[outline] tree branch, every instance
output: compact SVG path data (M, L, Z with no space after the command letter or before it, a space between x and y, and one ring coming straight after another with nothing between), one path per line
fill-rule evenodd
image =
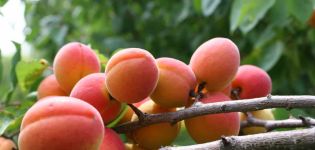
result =
M125 133L146 126L153 124L164 122L174 123L175 121L179 121L190 118L209 114L213 114L231 112L240 112L253 111L265 109L270 108L285 108L289 109L294 108L315 108L315 96L274 96L268 95L270 96L259 98L250 99L244 100L240 100L220 102L203 104L193 106L186 109L180 110L176 112L172 112L156 114L146 114L144 120L140 122L141 121L130 122L123 124L113 128L116 132L121 133Z
M271 131L278 128L289 128L306 127L315 126L315 119L311 118L299 117L299 119L295 119L277 120L264 120L256 118L252 116L248 115L247 118L247 120L241 122L241 128L250 127L254 127L252 126L259 127L264 127L267 131Z
M161 148L161 150L195 150L200 149L223 150L264 150L268 149L277 150L309 150L314 149L315 145L315 128L308 128L310 129L305 129L289 131L285 131L271 132L251 135L243 136L236 136L224 137L220 140L208 143L193 145L189 146L173 147L169 147Z

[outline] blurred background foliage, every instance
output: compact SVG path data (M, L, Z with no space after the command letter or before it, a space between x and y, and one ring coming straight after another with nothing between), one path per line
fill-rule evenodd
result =
M242 64L253 64L261 67L269 73L273 81L273 90L272 94L285 95L315 94L315 18L311 20L315 0L305 0L301 1L295 0L235 0L231 1L219 0L184 0L180 1L160 0L147 1L143 0L68 0L64 1L54 0L47 0L39 1L25 0L25 17L27 26L25 30L26 40L31 47L31 53L34 60L30 62L20 62L22 50L16 42L17 51L13 59L1 58L0 71L1 82L0 89L2 102L9 102L13 95L13 99L25 100L34 97L33 93L42 77L41 73L49 66L38 59L45 58L51 65L56 52L66 43L73 41L78 41L86 44L90 44L93 49L97 49L100 53L108 57L118 48L139 47L149 50L155 57L173 57L188 63L192 54L200 44L214 37L228 37L236 43L240 51ZM315 116L315 110L292 110L294 116L302 115ZM278 119L288 118L288 111L283 109L276 109L275 114ZM6 128L0 126L0 135L4 132ZM6 0L0 0L0 6L5 4ZM3 72L10 72L5 76ZM26 102L26 106L31 105ZM18 64L20 68L16 69Z

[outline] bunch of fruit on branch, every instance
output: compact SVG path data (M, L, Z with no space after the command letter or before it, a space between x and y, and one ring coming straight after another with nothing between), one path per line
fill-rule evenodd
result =
M150 149L157 149L161 147L171 145L178 135L181 128L186 128L192 139L197 143L211 142L225 136L239 135L240 133L247 134L266 132L263 127L248 127L240 131L240 122L246 119L246 114L235 112L206 115L192 118L175 123L159 123L143 127L126 133L127 143L123 142L117 133L107 126L115 120L117 126L128 122L142 119L130 107L122 114L122 109L125 104L133 106L142 112L151 114L171 112L190 107L195 107L196 104L229 101L236 99L247 99L267 96L271 91L271 79L265 71L253 65L240 65L240 54L237 46L230 40L226 38L213 38L200 45L192 55L189 65L177 59L165 57L156 59L148 51L138 48L128 48L120 50L111 57L106 65L105 72L101 72L100 60L91 48L83 44L76 42L66 44L58 51L53 63L53 74L46 77L40 84L38 88L38 100L26 113L23 119L18 140L18 146L20 150L91 150ZM261 110L252 113L254 117L273 120L273 116L270 110ZM121 119L117 122L118 115Z

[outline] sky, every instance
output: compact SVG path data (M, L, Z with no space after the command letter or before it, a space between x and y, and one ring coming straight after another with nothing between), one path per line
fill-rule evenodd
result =
M27 50L27 44L25 41L25 37L24 30L26 26L26 23L24 17L25 6L22 0L10 0L2 7L0 7L0 49L1 51L3 56L12 56L16 50L14 44L10 41L14 41L22 44L22 56L29 55L29 50Z

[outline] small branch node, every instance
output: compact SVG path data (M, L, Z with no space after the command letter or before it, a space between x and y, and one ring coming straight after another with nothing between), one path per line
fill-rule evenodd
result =
M190 90L189 95L191 97L196 97L196 92L195 94L194 90Z
M201 93L204 88L205 88L206 82L202 82L198 85L197 92L197 93Z
M140 122L144 120L145 119L145 115L146 117L147 115L148 114L144 113L132 104L128 104L128 105L134 112L137 116Z
M240 99L240 95L239 97L241 90L240 88L235 88L231 90L231 96L235 99L239 100Z
M311 127L311 125L308 119L302 116L297 117L299 118L306 127Z
M271 93L267 95L267 99L270 100L271 100L272 96Z
M222 105L221 108L222 111L225 111L227 107L226 105Z
M224 146L226 146L230 144L230 142L227 137L223 136L221 136L221 140Z

